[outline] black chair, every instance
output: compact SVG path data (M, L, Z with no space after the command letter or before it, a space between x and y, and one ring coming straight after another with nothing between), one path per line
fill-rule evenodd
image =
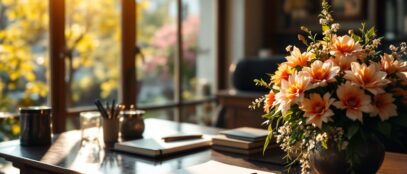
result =
M286 60L283 56L275 56L268 58L244 58L237 64L232 76L232 83L234 88L237 92L229 93L230 90L223 90L218 92L219 102L220 100L220 106L217 111L217 116L216 121L214 126L219 127L225 128L228 122L226 117L228 111L232 111L232 113L241 114L248 111L248 106L254 99L266 94L269 91L266 88L255 85L254 79L263 79L269 82L270 76L266 74L274 73L277 69L279 64L280 64ZM226 100L226 98L233 98L233 102L221 102ZM260 116L258 120L261 121ZM257 119L253 119L253 121Z
M266 74L274 73L277 69L279 64L287 60L282 56L274 56L269 58L245 58L238 63L232 77L233 81L234 88L240 91L257 92L268 92L268 90L263 87L256 86L253 79L263 79L269 82L270 76Z

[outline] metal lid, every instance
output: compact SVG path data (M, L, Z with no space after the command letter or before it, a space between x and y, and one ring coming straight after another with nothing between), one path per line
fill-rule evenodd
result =
M23 107L19 108L20 113L50 113L52 109L51 107L45 106L32 106L28 107Z
M127 111L123 111L120 113L124 116L130 116L128 117L137 116L141 116L145 114L145 111L143 110L125 110Z

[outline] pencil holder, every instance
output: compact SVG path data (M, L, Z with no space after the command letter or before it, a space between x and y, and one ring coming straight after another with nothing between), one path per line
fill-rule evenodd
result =
M119 119L115 119L113 118L111 119L105 118L102 119L103 129L103 137L105 144L113 144L118 141L119 125L120 122Z

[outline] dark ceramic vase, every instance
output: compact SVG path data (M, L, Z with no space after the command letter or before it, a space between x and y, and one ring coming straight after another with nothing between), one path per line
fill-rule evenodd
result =
M327 150L321 147L317 147L310 155L310 164L312 169L315 174L351 174L350 165L347 163L345 151L341 151L337 149L334 145L330 145ZM375 174L380 167L383 161L385 152L384 146L378 141L372 141L367 141L361 144L357 148L357 150L360 154L360 163L354 165L353 170L357 174Z

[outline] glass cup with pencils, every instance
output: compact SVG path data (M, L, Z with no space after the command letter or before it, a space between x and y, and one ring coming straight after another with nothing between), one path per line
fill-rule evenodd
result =
M123 111L125 107L124 105L116 104L114 99L112 102L112 105L109 106L109 102L106 102L106 107L104 107L102 103L98 100L97 101L96 99L95 104L100 112L102 117L103 137L105 145L112 145L116 142L118 141L119 133L119 127L120 121L119 116L121 111Z

